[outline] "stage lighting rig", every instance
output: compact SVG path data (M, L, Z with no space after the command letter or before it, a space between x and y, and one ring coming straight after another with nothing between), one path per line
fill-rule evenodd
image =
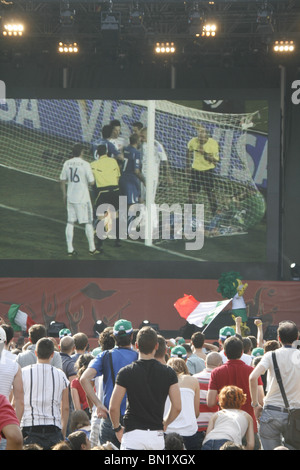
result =
M217 29L217 25L215 23L211 22L208 22L203 24L201 36L203 37L212 38L216 36Z
M107 326L102 320L97 320L94 325L93 328L94 335L95 337L99 337L99 336L104 330Z
M195 3L193 9L190 10L188 19L189 31L189 35L198 37L201 35L204 22L204 14L203 12L199 10L199 6L198 3Z
M11 38L12 37L22 37L24 32L24 24L18 21L11 20L9 21L3 21L2 19L2 36L5 37Z
M139 7L139 3L137 2L133 9L130 11L129 18L129 24L134 27L135 26L139 27L140 26L143 24L144 15L144 11Z
M58 45L58 52L61 54L77 54L79 51L79 47L77 42L65 41L60 41Z
M282 40L278 41L278 40L274 42L273 47L273 51L277 53L283 53L283 54L287 53L291 53L295 52L295 45L294 41Z
M268 36L272 35L274 33L273 18L273 9L270 4L266 1L261 6L257 11L257 24L256 33L265 37Z
M60 5L60 24L64 27L70 27L74 25L75 19L75 14L76 14L75 10L70 9L69 2L67 1L62 1Z
M159 332L159 325L157 323L153 323L148 320L143 320L141 324L139 325L139 329L143 328L144 327L149 327L153 328L156 332Z
M293 262L290 266L290 272L292 280L296 281L300 281L300 267L297 263Z
M177 51L176 50L174 42L157 42L155 46L155 53L159 55L166 55L173 54Z

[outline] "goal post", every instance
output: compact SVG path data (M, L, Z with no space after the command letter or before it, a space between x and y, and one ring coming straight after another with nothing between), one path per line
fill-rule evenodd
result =
M143 157L147 158L146 188L146 197L145 206L146 210L145 239L145 244L148 246L152 246L153 242L153 211L152 209L155 202L155 195L153 192L153 186L152 182L155 177L155 168L154 164L155 150L154 146L155 138L155 100L149 100L147 106L147 154Z

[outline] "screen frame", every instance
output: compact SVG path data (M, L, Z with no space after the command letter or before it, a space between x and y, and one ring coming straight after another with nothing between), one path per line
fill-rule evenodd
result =
M122 99L148 100L152 99L175 100L205 100L209 99L242 100L264 100L268 102L269 115L268 126L268 173L267 196L267 209L266 262L257 263L245 262L238 262L234 263L220 262L172 261L167 263L158 261L119 261L93 260L89 261L67 260L22 260L2 259L0 265L0 277L110 277L145 278L217 279L222 272L234 270L242 273L244 279L278 280L280 271L280 233L281 221L280 212L281 190L280 184L281 134L280 89L250 89L246 88L234 89L221 88L217 89L141 89L137 90L119 89L82 89L48 88L34 89L12 88L8 86L6 92L6 98L41 99Z

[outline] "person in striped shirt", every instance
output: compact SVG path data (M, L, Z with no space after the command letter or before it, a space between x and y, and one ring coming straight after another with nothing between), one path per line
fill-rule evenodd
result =
M206 365L205 369L198 373L192 376L196 377L199 383L200 393L200 413L197 419L198 431L201 435L201 442L203 441L207 429L208 423L211 417L215 412L219 411L218 405L212 407L208 407L206 400L211 373L213 369L222 365L222 356L217 352L212 352L206 355Z
M37 363L27 366L22 369L23 384L24 390L24 411L21 423L21 427L24 440L24 444L29 444L34 443L42 446L44 450L50 450L52 446L59 442L65 437L69 413L69 409L68 388L69 382L64 372L60 369L51 365L50 363L54 353L54 345L51 339L45 337L40 339L36 345Z

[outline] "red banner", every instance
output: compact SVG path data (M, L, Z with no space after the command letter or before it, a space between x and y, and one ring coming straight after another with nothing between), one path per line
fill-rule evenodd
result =
M0 316L7 320L7 311L12 303L23 304L26 311L36 323L43 323L48 327L51 321L64 322L74 335L77 331L83 331L89 336L93 336L93 325L99 319L111 327L118 318L126 318L132 322L134 328L138 328L143 320L148 320L159 325L160 330L177 330L185 325L185 320L180 317L174 306L175 301L186 294L192 295L199 301L211 301L222 300L221 294L217 293L218 280L172 279L158 279L70 278L0 278ZM262 318L265 328L270 325L276 325L284 319L292 320L300 327L299 307L300 303L300 282L248 281L249 285L244 296L247 305L248 315L252 317L257 316ZM228 309L232 308L230 302Z

